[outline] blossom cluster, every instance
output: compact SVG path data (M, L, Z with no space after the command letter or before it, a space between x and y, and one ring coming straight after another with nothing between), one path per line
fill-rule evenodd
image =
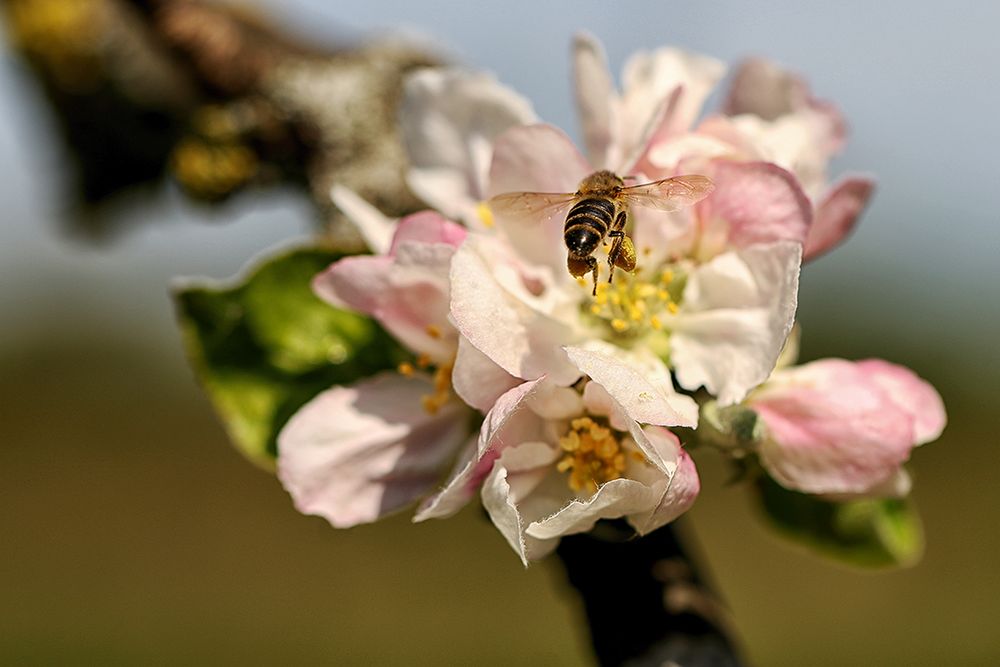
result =
M294 415L278 436L278 474L299 509L343 528L371 521L416 503L415 521L451 516L478 495L495 525L525 564L550 552L564 535L587 531L600 519L624 519L641 535L672 521L689 509L701 489L691 447L720 442L702 436L706 410L753 415L753 432L721 450L757 466L785 488L826 498L905 496L911 486L903 466L915 446L936 439L945 425L945 411L936 390L909 370L885 361L826 359L795 366L795 318L801 265L834 248L850 233L873 191L872 179L859 175L828 182L827 163L845 142L845 124L836 107L813 97L803 80L763 60L740 64L719 110L703 112L707 97L725 75L725 65L711 58L668 48L634 55L626 64L618 91L599 43L583 34L573 44L575 91L585 151L557 127L539 122L529 102L488 75L446 67L418 71L407 80L400 121L411 164L407 183L432 209L395 222L346 189L334 188L333 199L360 230L374 254L340 259L313 280L314 292L329 304L370 315L413 354L398 369L321 392ZM629 272L602 264L598 286L568 274L562 215L530 221L491 210L489 199L508 192L574 193L586 176L602 169L642 183L688 174L706 175L715 186L707 197L675 212L631 206L627 231L637 253L637 266Z

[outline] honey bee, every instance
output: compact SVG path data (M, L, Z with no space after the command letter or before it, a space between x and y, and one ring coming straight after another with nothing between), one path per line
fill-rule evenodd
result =
M564 207L572 203L566 216L564 228L564 241L568 251L567 266L570 274L578 278L593 272L594 295L597 289L598 263L593 256L606 238L611 238L611 246L608 251L609 283L613 281L615 267L632 272L636 265L636 251L625 231L630 205L638 205L666 212L675 211L698 202L712 192L714 185L709 178L699 175L683 175L632 186L625 186L625 179L610 171L602 170L583 178L575 193L510 192L498 195L489 200L489 206L496 215L523 219L546 220Z

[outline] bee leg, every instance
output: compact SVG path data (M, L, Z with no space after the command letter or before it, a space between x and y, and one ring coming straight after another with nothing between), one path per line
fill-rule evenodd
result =
M581 258L569 255L567 259L567 266L571 275L578 278L592 272L594 286L592 295L596 295L598 276L598 264L596 259L591 256Z
M608 232L608 236L614 239L610 250L608 254L609 274L609 283L613 282L614 269L616 265L627 270L634 268L635 260L635 254L633 245L623 231L627 220L627 215L625 211L621 211L617 216L614 223L613 229ZM627 258L631 255L631 268L625 268L628 263ZM621 261L622 257L623 247L625 251L625 266Z

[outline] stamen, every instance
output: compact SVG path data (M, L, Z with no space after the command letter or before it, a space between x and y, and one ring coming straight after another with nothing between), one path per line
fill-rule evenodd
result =
M433 390L421 397L421 405L428 414L434 415L451 400L452 392L451 378L454 360L438 365L431 376ZM403 377L413 377L417 370L427 370L432 366L432 362L427 355L420 355L416 361L416 364L404 361L397 366L397 370Z
M676 277L674 269L668 268L654 274L652 281L642 278L639 272L631 274L625 273L612 284L602 283L598 285L597 294L586 308L589 313L605 321L613 332L624 337L634 337L649 331L663 331L666 314L675 314L680 310L671 289L677 290L674 284Z
M440 339L442 335L441 328L434 324L428 324L425 330L427 334L432 338L436 339Z
M638 456L638 460L645 461L645 457L635 449L627 434L619 433L599 423L589 416L572 420L568 432L558 440L564 455L556 464L556 469L561 473L569 473L567 482L572 491L592 494L605 482L622 477L627 465L627 455Z

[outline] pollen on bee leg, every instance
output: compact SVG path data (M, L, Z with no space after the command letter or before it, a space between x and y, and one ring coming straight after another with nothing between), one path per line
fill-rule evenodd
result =
M477 216L479 217L485 227L492 228L495 224L495 219L491 209L487 201L480 201L477 206L476 211Z

